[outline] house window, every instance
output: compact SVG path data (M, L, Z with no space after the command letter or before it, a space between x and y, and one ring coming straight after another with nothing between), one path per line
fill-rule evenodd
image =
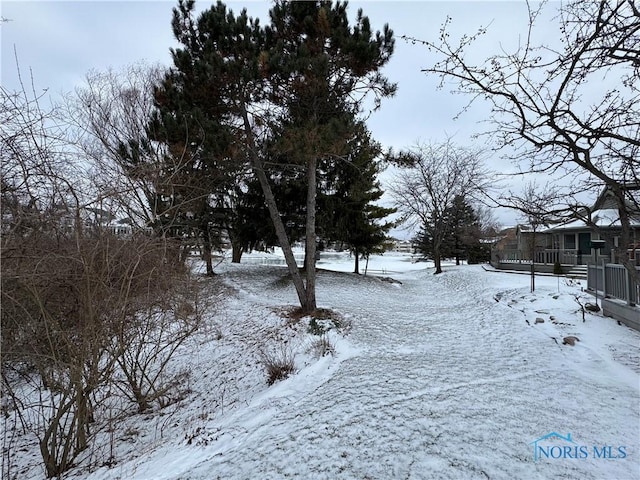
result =
M564 237L564 249L569 250L575 250L576 248L576 241L575 234L565 234Z

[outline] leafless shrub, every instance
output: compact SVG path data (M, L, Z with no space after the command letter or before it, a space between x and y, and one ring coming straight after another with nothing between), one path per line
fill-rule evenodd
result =
M94 420L95 401L105 397L97 394L117 378L118 372L124 372L132 399L142 411L154 400L162 407L171 401L170 391L178 384L178 376L166 374L169 361L176 350L199 325L197 310L176 315L173 308L186 302L185 292L178 287L187 280L182 264L170 262L165 255L166 247L163 241L142 236L131 239L120 239L107 234L54 242L47 234L22 239L24 253L3 255L2 279L3 334L2 339L3 365L20 363L32 367L23 371L22 382L40 383L41 397L34 405L20 398L21 390L16 382L9 388L16 404L29 405L25 410L31 416L30 427L38 438L47 476L52 477L63 473L88 445L91 424Z
M128 383L129 393L136 386L140 392L129 396L139 407L155 402L160 408L179 397L171 390L183 377L181 372L171 374L168 364L177 349L199 325L206 304L197 298L198 289L189 278L187 270L177 254L179 246L174 243L142 233L125 238L112 235L103 230L105 211L96 206L108 201L104 192L89 191L88 176L75 160L80 152L65 135L68 130L52 111L43 111L33 87L30 94L23 85L21 92L10 92L0 86L0 158L2 165L0 192L2 205L0 250L2 335L0 341L3 409L8 428L19 429L37 438L47 477L61 476L89 446L98 420L107 420L112 404L107 405L115 383L126 370L136 381ZM15 439L3 439L3 458L11 458ZM10 464L3 462L1 477L15 477Z
M295 370L295 356L290 346L281 345L280 348L269 351L262 351L260 354L260 359L267 372L267 384L271 385L280 380L285 379L291 375Z
M580 301L584 298L579 294L574 294L573 297L574 297L574 301L578 304L579 308L577 311L581 313L582 318L583 322L583 324L586 320L585 314L586 314L585 304Z
M200 318L192 314L186 315L157 309L142 313L125 329L119 338L115 353L121 377L115 384L125 395L137 405L139 414L145 411L155 402L161 408L173 402L171 392L178 389L188 372L170 373L169 368L170 361L177 350L200 326Z
M313 340L309 348L310 353L315 357L324 357L328 355L334 355L336 352L335 346L326 333Z

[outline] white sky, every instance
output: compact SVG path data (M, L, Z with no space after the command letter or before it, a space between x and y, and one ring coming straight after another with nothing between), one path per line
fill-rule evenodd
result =
M1 80L4 88L18 89L16 53L24 81L29 81L30 69L37 92L47 88L52 98L81 84L89 69L105 70L109 67L120 68L140 60L171 65L169 47L177 46L173 39L170 25L173 8L178 1L80 1L70 2L48 1L3 1L0 5L1 17L11 20L0 25L1 51ZM486 117L487 111L480 102L458 120L452 119L470 99L450 94L450 89L436 90L438 79L427 76L419 70L434 62L424 46L409 44L398 37L403 35L432 40L437 39L440 27L448 15L452 18L453 35L472 34L481 26L490 25L489 32L470 53L478 56L478 63L500 49L513 50L526 32L528 21L526 3L521 1L354 1L349 3L349 11L355 16L357 9L362 8L376 30L388 23L396 35L396 51L384 73L399 86L397 96L385 101L381 109L370 117L368 124L376 139L386 147L397 149L409 147L419 141L442 141L452 136L455 142L466 146L472 144L471 135L487 127L477 123ZM227 1L227 5L237 13L245 6L250 16L259 17L264 23L271 3L267 1ZM558 38L558 28L552 22L538 24L546 38ZM497 157L490 159L490 167L503 173L508 172L512 167ZM512 212L504 211L497 216L503 224L514 224L517 217ZM198 10L208 8L213 2L200 1L196 3Z

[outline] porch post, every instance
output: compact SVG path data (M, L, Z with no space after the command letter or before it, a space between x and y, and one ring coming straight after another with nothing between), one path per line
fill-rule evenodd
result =
M631 291L630 287L631 279L628 271L624 268L625 290L626 297L627 301L627 305L632 306L635 304L632 300L631 297Z
M606 298L607 294L606 283L606 260L603 259L602 262L603 282L603 299Z

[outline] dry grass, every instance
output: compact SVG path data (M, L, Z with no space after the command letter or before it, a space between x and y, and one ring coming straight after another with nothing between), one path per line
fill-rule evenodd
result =
M295 356L291 348L283 344L281 348L274 351L262 351L260 354L260 359L267 372L267 384L271 385L278 381L288 378L295 370Z

